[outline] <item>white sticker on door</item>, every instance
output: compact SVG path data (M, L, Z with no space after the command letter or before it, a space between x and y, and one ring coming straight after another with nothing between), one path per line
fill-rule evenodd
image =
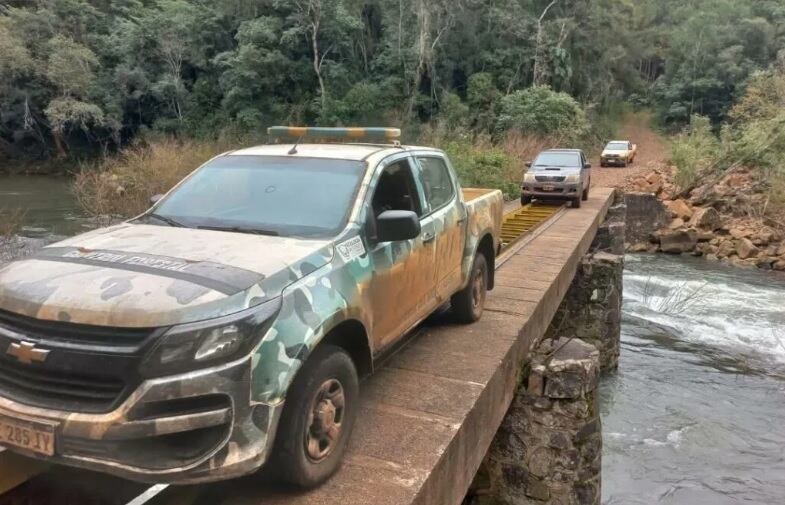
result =
M336 248L344 262L348 262L365 254L365 249L362 240L359 236L352 238L337 245Z

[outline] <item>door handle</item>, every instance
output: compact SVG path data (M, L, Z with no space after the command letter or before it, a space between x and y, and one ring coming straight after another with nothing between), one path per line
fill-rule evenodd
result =
M435 234L433 233L425 233L423 236L423 243L429 243L435 240Z

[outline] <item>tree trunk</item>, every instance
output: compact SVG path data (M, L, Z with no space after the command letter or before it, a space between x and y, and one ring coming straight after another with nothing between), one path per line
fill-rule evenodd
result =
M535 54L533 69L533 84L538 85L545 84L545 73L542 60L543 58L542 50L543 40L543 21L548 12L559 0L552 0L543 11L538 19L537 26Z
M55 145L56 151L56 158L59 159L66 158L67 154L66 150L65 150L61 132L55 130L52 131L53 140Z

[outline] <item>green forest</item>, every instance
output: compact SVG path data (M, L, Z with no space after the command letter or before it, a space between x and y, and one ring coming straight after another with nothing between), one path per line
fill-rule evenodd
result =
M221 135L260 135L269 124L369 125L401 125L410 136L433 124L497 138L512 129L522 133L580 135L602 123L600 118L623 102L653 110L661 127L679 130L697 113L717 125L728 119L732 106L743 94L751 77L785 58L785 2L776 0L35 0L6 0L0 7L0 158L21 159L81 158L110 153L143 137L170 136L186 139L216 138Z

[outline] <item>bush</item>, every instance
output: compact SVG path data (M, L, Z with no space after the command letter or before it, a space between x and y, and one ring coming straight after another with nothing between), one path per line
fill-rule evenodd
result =
M150 207L150 198L157 194L165 193L185 176L212 157L236 147L237 143L224 140L202 141L189 140L181 141L170 138L165 138L146 145L139 145L125 150L118 155L106 158L97 166L83 168L77 175L74 185L74 192L78 201L87 213L95 217L104 218L130 218L143 212Z
M517 91L500 99L500 110L496 127L497 132L502 133L512 130L516 130L526 134L557 137L566 141L576 141L586 134L589 128L585 112L574 98L566 93L554 91L546 86L536 86L523 90Z
M448 155L458 175L462 186L467 187L479 187L500 189L508 200L515 199L520 196L520 183L522 176L521 162L500 148L481 141L473 143L466 140L451 140L441 146Z
M715 168L721 151L721 146L719 141L712 131L710 119L703 116L694 115L687 130L676 137L672 145L672 162L677 168L674 178L674 182L682 191L693 187L699 178L707 172Z

